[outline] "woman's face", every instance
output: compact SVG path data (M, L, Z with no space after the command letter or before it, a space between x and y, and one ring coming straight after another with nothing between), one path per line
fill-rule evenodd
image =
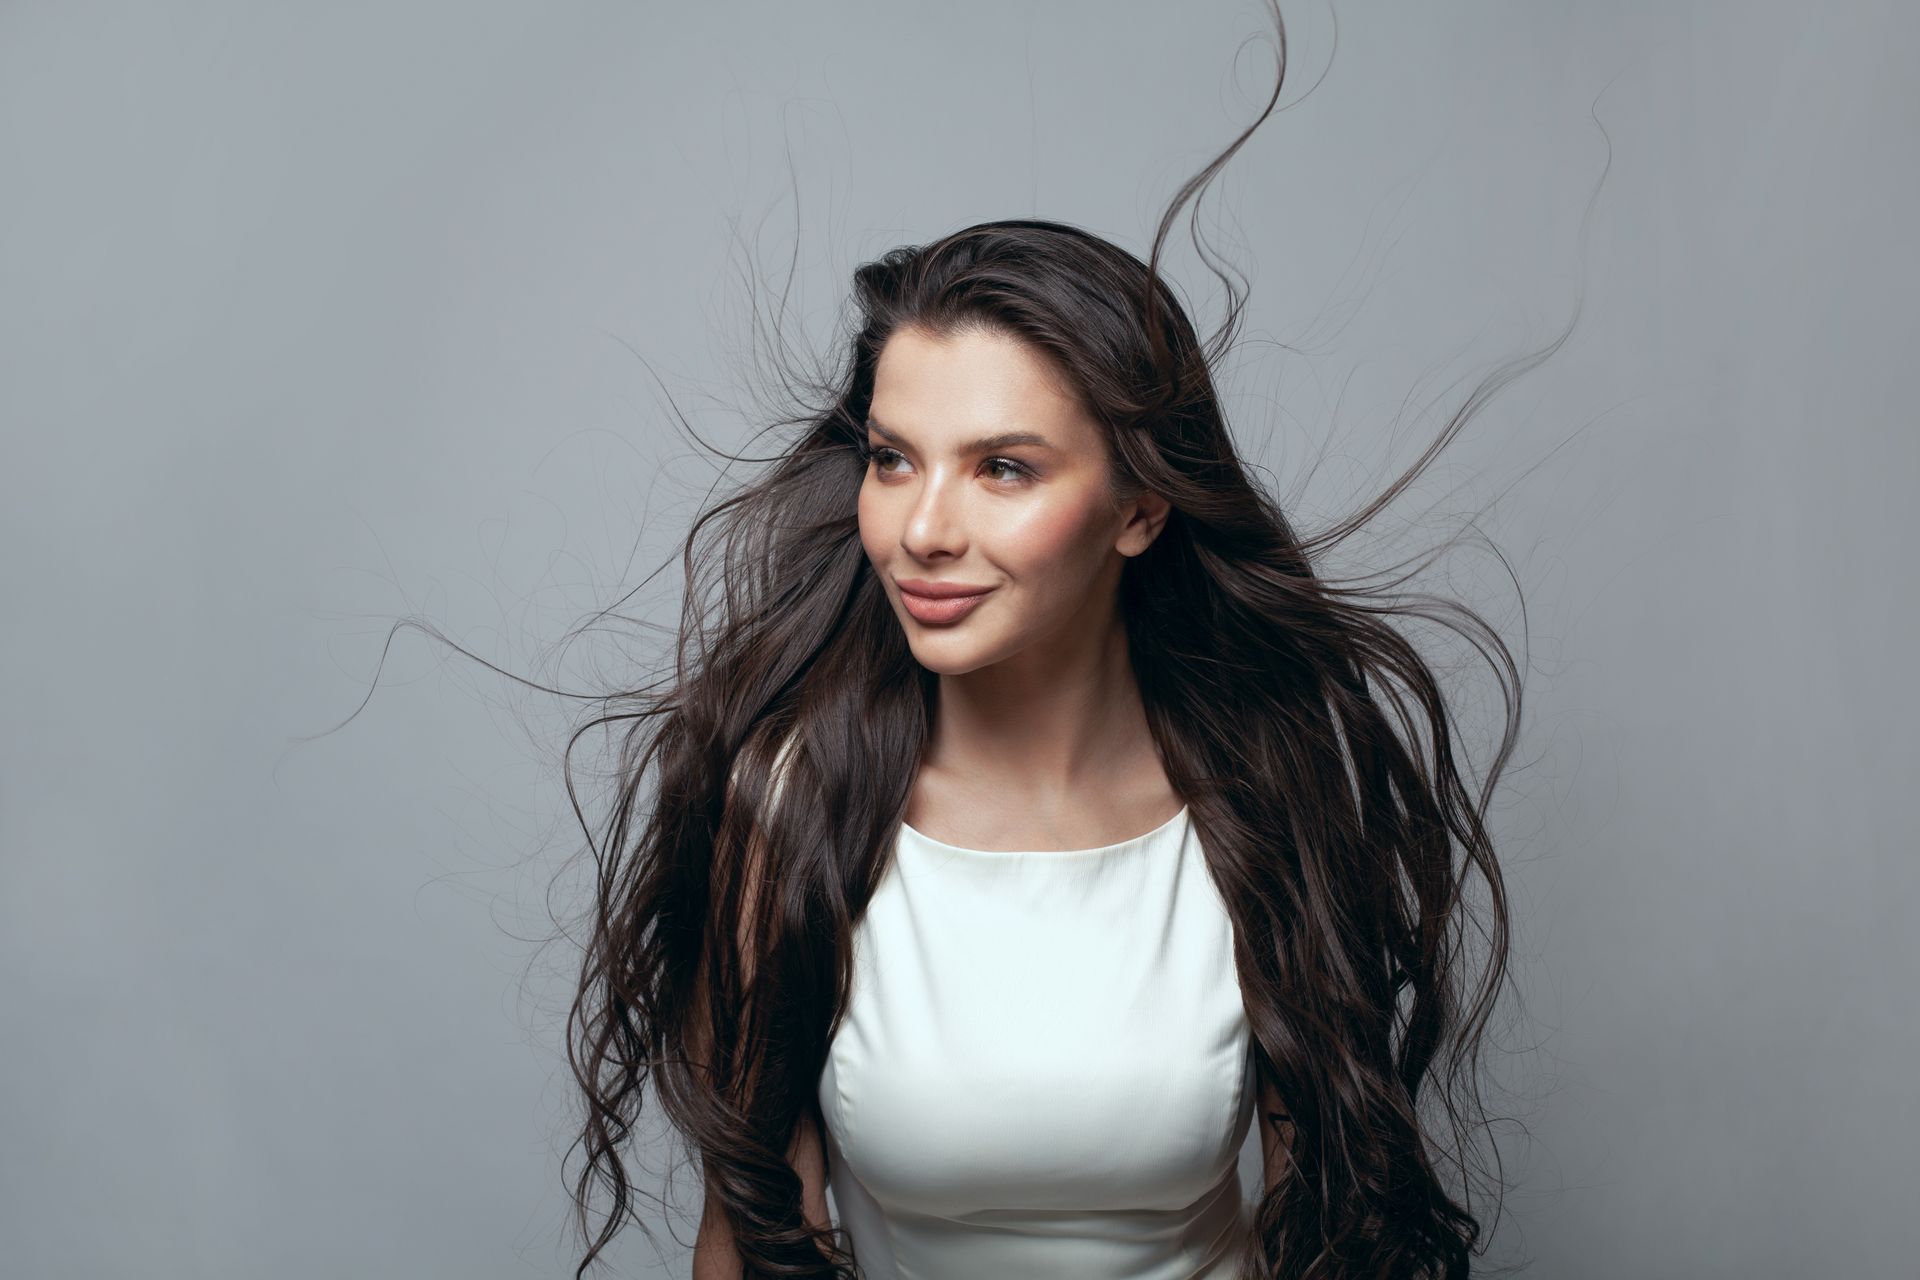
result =
M1167 503L1149 492L1116 507L1108 492L1110 466L1101 429L1057 379L1044 357L1013 337L976 329L937 338L918 328L901 328L888 339L879 357L867 433L871 459L859 494L858 517L863 546L903 626L916 660L940 674L960 674L992 664L1041 643L1070 648L1077 635L1108 626L1123 558L1143 552L1164 522ZM973 594L942 600L918 592L964 587Z

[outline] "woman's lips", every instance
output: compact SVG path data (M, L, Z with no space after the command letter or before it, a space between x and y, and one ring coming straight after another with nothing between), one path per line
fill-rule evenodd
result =
M903 605L909 614L921 623L942 624L957 622L968 614L991 593L991 587L972 594L937 597L919 594L901 585L900 594Z

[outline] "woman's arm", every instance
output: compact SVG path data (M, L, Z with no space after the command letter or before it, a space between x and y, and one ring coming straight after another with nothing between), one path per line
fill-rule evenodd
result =
M809 1225L825 1230L832 1229L826 1197L826 1159L815 1108L802 1114L788 1148L787 1159L802 1181L802 1212ZM708 1192L693 1253L692 1280L739 1280L744 1268L725 1214ZM750 829L747 837L741 917L737 923L735 939L744 989L750 990L759 947L755 928L759 902L765 890L765 849L757 825ZM704 994L697 994L694 1001L693 1054L704 1065L710 1036Z
M826 1197L827 1180L824 1150L815 1118L810 1114L802 1117L788 1151L788 1161L801 1178L803 1212L810 1225L825 1230L831 1227ZM705 1205L693 1253L692 1280L740 1280L743 1265L722 1212L710 1196Z
M1263 1157L1263 1191L1271 1190L1288 1172L1291 1161L1289 1151L1294 1131L1284 1107L1268 1082L1262 1080L1259 1091L1257 1118L1259 1124Z

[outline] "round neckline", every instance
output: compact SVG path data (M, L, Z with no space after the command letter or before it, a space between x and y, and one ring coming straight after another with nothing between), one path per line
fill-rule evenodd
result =
M1062 858L1078 858L1117 853L1149 843L1188 819L1190 806L1184 803L1175 814L1153 829L1118 842L1090 848L1058 850L984 850L950 844L927 835L902 819L900 829L922 844L943 852L971 855L987 859L1027 857Z

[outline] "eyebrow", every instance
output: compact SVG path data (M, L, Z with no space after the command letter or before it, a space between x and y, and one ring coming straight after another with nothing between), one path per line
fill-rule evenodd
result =
M1032 432L1018 431L1009 431L978 438L962 446L962 452L988 452L1020 446L1036 446L1044 448L1053 448L1052 442L1044 436ZM866 425L869 430L894 443L908 443L905 438L869 416Z

